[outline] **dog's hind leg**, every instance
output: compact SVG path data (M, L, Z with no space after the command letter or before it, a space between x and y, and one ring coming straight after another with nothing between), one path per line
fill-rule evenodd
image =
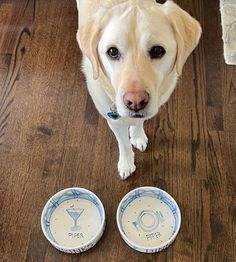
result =
M115 124L111 121L108 120L108 124L111 129L115 135L118 142L119 150L119 157L118 168L119 174L122 179L126 179L128 177L135 171L136 167L134 164L134 153L132 149L132 146L129 139L129 132L128 127Z
M130 141L133 146L138 149L142 152L146 150L148 142L148 139L145 133L143 126L143 122L142 122L136 126L131 126L129 130L130 134Z

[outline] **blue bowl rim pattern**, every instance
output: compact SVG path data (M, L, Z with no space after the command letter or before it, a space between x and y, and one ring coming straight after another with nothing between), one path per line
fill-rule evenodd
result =
M105 212L104 207L101 201L97 195L90 191L84 188L76 187L70 187L72 188L67 188L60 191L55 194L48 200L43 209L41 216L41 227L45 236L50 243L58 249L62 251L63 250L64 252L72 250L81 249L81 250L91 244L93 244L97 243L97 242L100 238L101 237L105 227ZM65 201L71 199L76 199L81 198L78 196L83 196L82 199L86 199L94 203L98 209L101 217L101 224L95 236L90 240L86 243L80 246L72 247L64 246L57 243L53 238L49 230L49 232L48 233L47 227L49 227L49 222L47 221L47 217L48 215L50 219L52 213L53 213L57 206L58 206ZM71 192L74 197L65 197L59 204L58 202L64 195L67 192Z
M116 215L117 225L121 235L124 240L129 246L138 251L148 253L150 249L151 250L156 250L153 252L157 252L162 250L169 246L175 239L180 229L181 223L181 213L179 207L177 203L172 196L165 191L159 188L155 187L148 186L144 186L142 187L136 188L127 193L122 199L119 204L117 210ZM150 196L147 191L149 191L150 195L154 193L157 197L159 199L161 198L163 202L169 206L172 211L172 207L173 208L175 209L175 219L177 216L178 221L175 220L175 228L174 232L170 238L169 240L158 246L149 247L145 246L141 246L135 243L128 238L125 233L123 229L122 222L122 213L123 215L125 209L128 205L131 202L137 198L141 197L142 196ZM165 201L163 201L163 196L167 199L169 203ZM144 192L148 194L143 195Z

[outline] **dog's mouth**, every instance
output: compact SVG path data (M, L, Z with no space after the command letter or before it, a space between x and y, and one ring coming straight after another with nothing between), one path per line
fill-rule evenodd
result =
M135 119L149 118L150 116L150 115L147 110L137 110L139 111L134 110L130 110L127 108L123 108L121 107L119 111L119 108L115 105L117 104L113 104L110 108L110 112L107 113L108 116L113 119L126 118L137 118Z
M133 118L145 118L146 116L146 114L143 114L138 113L134 114L131 114L130 117Z

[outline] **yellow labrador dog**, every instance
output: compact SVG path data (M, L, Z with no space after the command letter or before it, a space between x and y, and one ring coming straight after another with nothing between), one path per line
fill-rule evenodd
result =
M118 142L119 148L119 155L118 170L121 178L125 179L135 171L134 156L132 145L142 151L146 149L148 140L143 127L144 121L153 117L168 99L175 88L177 80L181 73L184 64L190 54L197 45L201 34L201 27L197 21L172 1L168 1L164 4L159 4L154 0L77 0L79 15L79 27L77 35L77 39L83 54L83 71L86 77L89 92L98 110L106 119Z

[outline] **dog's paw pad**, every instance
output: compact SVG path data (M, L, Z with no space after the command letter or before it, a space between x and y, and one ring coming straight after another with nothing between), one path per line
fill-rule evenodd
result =
M125 180L127 178L136 170L136 166L132 163L129 163L125 161L123 161L118 163L118 168L119 174L121 178L121 179Z
M148 140L146 136L145 137L139 138L133 139L135 138L131 138L130 141L133 146L142 152L144 152L146 149L148 144Z

